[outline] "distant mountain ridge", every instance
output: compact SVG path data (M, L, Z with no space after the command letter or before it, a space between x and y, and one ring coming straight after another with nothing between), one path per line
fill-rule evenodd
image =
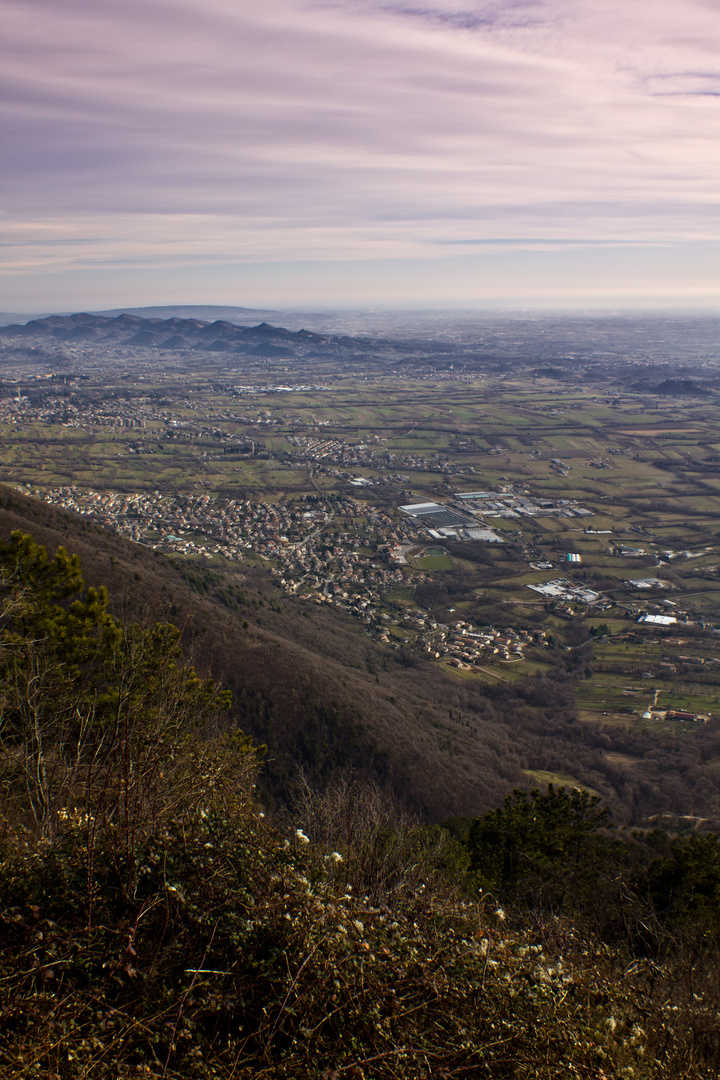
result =
M135 315L144 318L154 318L167 319L175 317L194 319L211 322L219 319L241 324L271 320L277 321L284 317L284 313L275 309L253 308L231 305L180 305L174 304L137 307L121 307L113 309L91 310L88 314L107 317L116 317L123 314ZM74 312L65 310L60 311L7 312L0 310L0 327L12 324L24 324L57 315L69 316Z
M148 319L169 319L173 318L192 319L209 322L220 320L245 325L249 323L281 319L283 313L276 309L253 308L231 305L161 305L137 307L125 307L93 311L89 314L113 318L125 314Z
M71 315L54 315L24 323L0 327L0 338L11 338L51 340L66 343L96 342L106 344L123 344L160 349L221 351L277 358L291 358L311 352L356 343L353 339L314 333L306 330L292 331L263 322L255 326L243 326L224 320L207 321L195 318L147 318L127 312L116 316L78 313Z

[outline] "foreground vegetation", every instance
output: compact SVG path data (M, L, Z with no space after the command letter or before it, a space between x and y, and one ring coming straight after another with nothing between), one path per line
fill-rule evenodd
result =
M287 813L266 819L255 789L261 752L227 723L227 697L183 661L174 627L124 622L110 616L105 593L84 588L78 561L60 550L53 559L27 535L0 544L3 606L0 633L0 1065L6 1077L342 1078L493 1077L716 1077L719 1068L717 946L720 923L720 851L715 837L620 836L595 798L577 791L517 792L496 812L430 829L413 823L380 788L336 779L320 792L301 784Z

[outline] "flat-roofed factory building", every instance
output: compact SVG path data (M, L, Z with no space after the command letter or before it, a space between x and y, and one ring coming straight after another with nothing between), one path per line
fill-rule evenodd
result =
M434 539L480 540L490 543L504 543L503 539L490 529L486 528L474 517L462 512L434 502L427 502L401 506L399 510L418 520Z

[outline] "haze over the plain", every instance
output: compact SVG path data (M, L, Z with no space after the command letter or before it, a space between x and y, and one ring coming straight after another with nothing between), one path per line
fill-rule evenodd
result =
M420 6L381 0L276 0L262 7L238 0L117 0L113 5L82 0L0 0L4 32L2 308L14 311L192 302L259 306L448 303L512 306L706 306L717 301L717 109L720 90L717 5L703 0L585 0L432 0Z

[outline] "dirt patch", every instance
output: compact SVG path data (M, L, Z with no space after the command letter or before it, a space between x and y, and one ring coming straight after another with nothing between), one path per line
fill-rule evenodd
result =
M582 709L578 711L578 718L580 722L596 724L601 727L621 727L625 730L630 730L636 718L616 713L610 712L605 713L593 710Z
M638 764L641 759L615 752L606 752L605 757L606 761L611 764L622 767L632 767Z

